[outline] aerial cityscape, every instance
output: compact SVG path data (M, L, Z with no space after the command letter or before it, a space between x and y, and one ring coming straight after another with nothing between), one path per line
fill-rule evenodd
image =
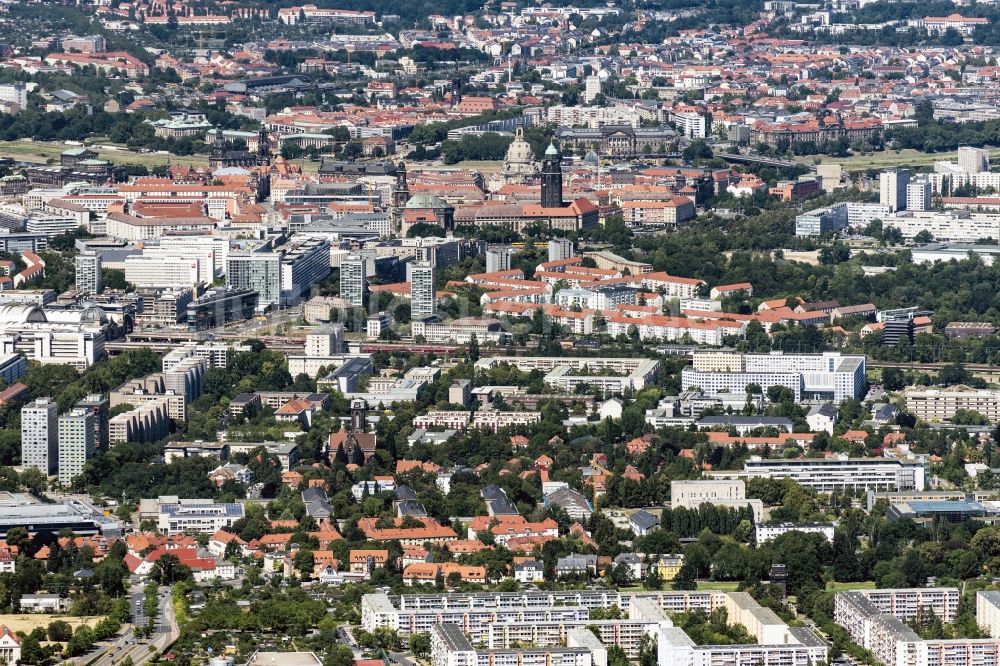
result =
M994 0L314 0L3 0L0 20L0 665L176 666L1000 666L1000 5Z

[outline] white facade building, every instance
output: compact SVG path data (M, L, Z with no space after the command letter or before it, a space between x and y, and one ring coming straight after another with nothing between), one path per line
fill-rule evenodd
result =
M907 205L907 188L910 178L910 172L906 169L892 169L884 171L880 174L880 204L889 208L890 212L905 210Z
M58 418L58 474L60 484L68 488L74 479L82 474L87 460L93 456L96 444L95 439L94 414L92 410L82 409L75 409Z
M58 410L56 403L50 398L39 398L21 409L21 421L22 443L21 465L23 469L35 468L47 475L54 474L58 467L58 432L57 428Z
M157 256L136 255L125 258L125 280L138 287L191 287L201 283L200 263L198 259L168 256Z
M429 262L417 262L411 269L411 313L414 318L432 316L436 313L435 282L435 275L434 266Z

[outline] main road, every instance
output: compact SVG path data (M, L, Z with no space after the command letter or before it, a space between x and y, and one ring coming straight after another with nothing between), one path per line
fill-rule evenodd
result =
M172 604L172 596L168 587L161 587L158 591L158 614L152 635L147 639L140 639L135 636L134 630L131 626L120 636L95 657L77 662L89 666L113 666L124 661L129 657L136 666L147 663L155 651L160 653L178 638L179 632ZM144 594L140 592L129 595L130 609L135 620L135 625L146 622L144 606Z

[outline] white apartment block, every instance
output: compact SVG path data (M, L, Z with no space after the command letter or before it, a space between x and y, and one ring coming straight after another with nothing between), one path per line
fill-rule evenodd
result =
M418 429L437 428L449 429L463 431L468 427L470 419L468 412L462 411L431 411L426 414L418 416L413 419L413 426Z
M987 630L987 631L992 638L1000 638L1000 591L980 591L976 593L976 617L977 625Z
M82 474L87 460L93 456L96 447L94 421L94 414L92 410L79 408L58 418L58 471L59 483L65 487L69 487L74 479Z
M911 240L922 231L928 231L936 241L960 243L974 243L981 239L989 239L994 242L1000 242L1000 214L976 213L965 210L936 211L926 210L924 211L903 211L882 219L885 227L891 226L897 228L905 240Z
M757 525L755 531L755 537L757 545L765 543L786 533L795 531L800 532L821 534L831 543L833 542L835 526L832 524L800 524L784 523L775 525Z
M609 646L616 645L622 648L631 659L637 659L641 641L646 634L654 632L661 624L658 620L640 619L616 620L590 620L581 621L565 621L554 623L538 623L526 624L503 622L490 625L485 646L490 649L509 649L517 645L532 645L538 647L547 647L565 645L574 630L596 630L602 643Z
M658 362L652 359L592 357L549 357L493 356L477 361L476 368L489 369L503 362L526 372L538 369L547 373L544 379L546 383L563 392L574 393L577 385L584 384L601 387L604 391L619 392L628 389L640 390L655 381L658 370ZM582 375L573 373L584 368L590 369L591 373L603 371L605 375L590 374Z
M23 469L37 469L46 475L54 474L58 467L58 407L51 398L39 398L21 409L21 424L22 442L21 465Z
M632 108L625 106L590 107L586 106L568 106L556 105L546 108L546 121L561 127L578 127L582 126L593 129L602 127L606 125L629 125L636 128L642 123L639 114Z
M925 211L929 210L931 206L932 188L929 180L924 178L910 180L907 186L906 202L907 210L912 211Z
M27 95L28 91L25 83L18 82L16 83L6 84L0 85L0 101L9 104L16 104L23 111L27 106Z
M748 385L755 384L765 389L774 385L785 386L793 391L796 401L817 401L838 403L846 398L861 398L866 385L864 356L844 355L837 352L825 352L821 354L784 354L778 351L767 354L744 354L742 370L720 371L709 371L699 370L698 358L703 352L695 351L695 365L682 369L682 390L687 391L697 388L707 395L713 396L721 393L732 394L744 394ZM714 355L712 359L722 358Z
M596 663L600 663L600 658L596 660L594 652L586 647L563 647L492 649L476 649L460 627L449 623L441 623L434 626L431 631L431 662L433 666L592 666ZM599 647L601 658L606 659L606 651Z
M905 409L922 421L941 421L953 418L958 410L966 410L978 412L993 422L1000 421L1000 391L987 389L974 389L963 386L955 386L947 388L914 388L904 391Z
M517 595L487 593L428 595L401 595L395 603L386 594L366 594L362 600L362 626L369 630L380 627L394 628L402 634L431 630L434 666L489 663L520 664L519 660L507 662L515 643L532 644L535 650L559 650L561 645L585 648L598 656L606 645L619 645L631 655L645 634L656 632L660 663L693 666L722 666L730 664L789 666L807 666L828 660L827 647L811 629L789 627L775 614L745 593L667 591L658 593L620 594L614 591L580 590L546 592L532 591ZM726 609L731 622L745 625L758 639L759 644L696 646L682 630L674 627L667 614L695 610ZM628 619L589 621L589 609L614 607L622 609ZM494 661L481 662L472 642L483 642ZM561 621L540 619L560 611L567 617ZM557 654L550 663L563 663ZM590 627L596 629L597 636L588 635Z
M878 203L847 202L848 226L853 228L856 227L865 227L875 219L884 220L890 215L889 207Z
M75 259L75 282L77 289L91 295L100 294L103 290L103 281L102 270L103 264L101 256L93 252L84 252L77 255Z
M885 666L996 666L1000 661L1000 642L996 638L982 639L969 639L923 640L902 621L915 616L918 608L928 608L940 616L947 616L951 622L957 614L958 591L952 588L938 590L853 590L835 594L834 620L846 629L856 643L868 650ZM977 596L977 621L979 617L979 600Z
M352 307L363 307L367 301L367 260L354 254L341 261L340 272L340 296L349 302Z
M468 317L445 323L435 323L424 321L413 321L411 325L411 335L415 338L421 335L427 343L453 342L459 344L469 344L474 336L478 344L495 343L501 342L505 335L500 328L500 321L488 318Z
M957 163L960 170L966 173L977 173L989 171L989 153L986 149L967 146L959 146L957 153Z
M702 139L706 137L708 128L708 122L705 115L693 111L689 112L671 112L671 119L674 123L677 129L678 133L688 138Z
M895 212L906 209L907 186L910 179L910 172L906 169L893 169L884 171L880 175L880 204L889 208L891 212Z
M610 336L627 335L634 329L642 340L658 340L670 342L683 340L709 346L721 346L727 336L743 336L747 322L711 321L702 321L691 318L650 315L639 318L610 314L606 317L607 331Z
M434 265L429 262L418 262L410 268L411 296L411 313L414 318L432 316L436 313L435 282L435 274Z
M859 590L859 593L875 606L880 612L889 614L900 619L909 620L916 618L920 610L930 610L945 623L954 622L957 618L959 609L960 593L957 588L949 587L939 588L891 588Z
M475 413L471 427L478 429L487 429L495 431L503 428L520 425L531 425L539 422L541 418L541 412L523 412L488 410L480 410Z
M730 478L789 478L804 486L826 493L846 489L856 492L863 490L924 490L929 472L926 461L898 458L858 458L838 457L826 459L764 459L758 456L751 456L745 463L744 471L728 472L712 472L711 476L717 479Z
M157 256L135 255L125 258L125 280L138 287L191 287L201 282L201 274L199 259L168 256Z
M193 262L197 263L197 272L196 277L198 282L210 283L214 281L216 277L215 253L212 249L193 246L188 247L180 246L154 246L145 248L140 256L126 258L126 271L129 269L130 259L146 258L172 260L176 261L181 265Z

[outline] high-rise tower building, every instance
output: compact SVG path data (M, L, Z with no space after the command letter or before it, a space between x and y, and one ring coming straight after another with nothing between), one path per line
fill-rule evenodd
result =
M544 154L541 177L541 207L546 208L559 208L563 207L561 156L554 144L550 144Z

